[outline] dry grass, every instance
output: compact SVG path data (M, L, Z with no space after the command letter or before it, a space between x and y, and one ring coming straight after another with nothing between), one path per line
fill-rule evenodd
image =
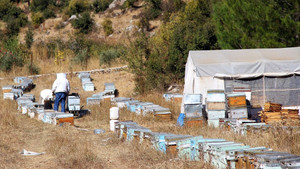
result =
M83 92L80 81L76 76L69 76L72 92L77 92L80 94L82 103L85 107L91 109L91 114L75 120L76 127L68 126L67 125L62 127L49 125L22 115L16 111L16 103L11 101L2 101L2 105L0 111L0 168L214 168L202 162L195 162L180 160L158 152L149 144L139 144L135 142L122 142L111 132L109 132L109 109L112 105L108 102L101 102L101 105L89 106L85 105L85 99L94 93L103 91L105 82L115 82L116 86L119 90L121 96L133 97L132 93L134 88L133 75L127 72L123 71L118 73L106 74L92 74L97 91L91 92ZM278 151L282 151L300 155L300 131L297 129L288 132L280 129L276 129L246 136L240 136L235 134L231 131L222 130L204 126L200 128L182 128L175 125L179 113L180 103L167 102L163 100L162 93L150 93L144 96L135 96L135 99L143 101L149 101L171 109L174 114L174 119L171 121L156 121L150 116L138 116L124 109L120 110L120 120L132 120L145 127L149 128L153 131L166 132L182 134L198 135L202 135L206 138L223 138L227 140L244 143L254 147L259 146L266 146ZM53 76L39 78L34 80L37 85L35 89L30 92L38 96L41 89L50 88L55 77ZM45 155L30 157L21 156L19 153L23 149L39 152L46 152ZM93 134L93 130L98 128L105 129L106 133L97 135ZM12 79L7 81L0 81L1 86L12 83ZM88 130L80 130L83 128Z

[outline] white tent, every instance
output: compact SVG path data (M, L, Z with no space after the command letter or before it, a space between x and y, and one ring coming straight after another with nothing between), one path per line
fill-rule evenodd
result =
M224 78L231 78L237 79L248 78L256 78L262 76L278 77L296 74L300 74L300 47L293 47L291 48L283 48L261 49L252 49L230 50L212 50L194 51L190 51L189 54L186 65L185 74L184 94L202 94L204 99L208 89L219 89L224 90Z

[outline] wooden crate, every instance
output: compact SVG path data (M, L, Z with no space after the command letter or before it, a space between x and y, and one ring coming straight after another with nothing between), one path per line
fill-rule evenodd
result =
M189 128L194 127L203 127L204 126L204 122L201 118L201 120L199 119L197 120L186 120L184 126Z
M182 102L182 97L174 97L176 98L171 98L172 101L180 103Z
M271 112L280 112L281 110L282 105L280 104L268 102L267 101L264 105L264 111Z
M173 157L177 157L178 156L178 152L176 146L177 145L169 145L168 147L167 145L166 152L166 153L172 156Z
M242 96L240 96L228 97L228 105L230 108L237 107L242 107L246 106L246 96L244 95Z
M172 114L155 114L154 116L155 120L159 120L170 121L172 120Z
M69 117L67 118L61 118L57 119L57 124L66 123L71 123L69 124L74 125L74 117Z
M226 110L226 107L225 102L208 102L206 103L207 109L208 110Z

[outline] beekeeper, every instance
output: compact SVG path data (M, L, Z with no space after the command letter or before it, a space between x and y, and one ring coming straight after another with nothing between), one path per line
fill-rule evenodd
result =
M70 90L70 86L69 82L66 77L66 74L64 73L59 73L57 74L57 78L54 82L52 87L52 91L55 95L54 108L55 111L58 111L59 103L61 103L61 112L65 112L65 102Z

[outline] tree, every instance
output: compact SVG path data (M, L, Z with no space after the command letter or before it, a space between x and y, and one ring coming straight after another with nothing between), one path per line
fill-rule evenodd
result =
M138 54L135 58L136 62L129 62L131 65L138 64L131 67L136 75L144 78L136 79L137 85L144 85L146 89L158 89L162 90L172 83L180 81L184 78L185 66L188 54L190 50L205 50L218 49L217 40L215 34L215 29L211 19L211 4L206 0L192 0L187 4L183 10L172 14L170 17L170 21L165 23L161 28L159 33L143 43L141 44L147 44L147 49L142 53L143 59ZM132 51L141 51L136 46ZM136 41L141 42L140 37ZM142 67L136 65L144 65Z
M79 16L76 20L75 18L71 23L74 28L79 30L80 33L85 33L85 34L89 33L92 29L94 24L94 20L91 18L89 13L87 12L86 12L81 15L83 16Z
M299 12L299 1L295 0L286 1L276 0L265 1L263 0L223 0L215 4L213 9L214 9L213 19L216 26L216 33L220 46L225 49L248 48L257 48L280 47L284 47L299 46L299 29L300 25L299 20L299 15L297 11Z
M33 37L34 35L32 31L33 30L29 28L26 33L25 40L26 45L27 49L30 49L32 45L33 41Z

